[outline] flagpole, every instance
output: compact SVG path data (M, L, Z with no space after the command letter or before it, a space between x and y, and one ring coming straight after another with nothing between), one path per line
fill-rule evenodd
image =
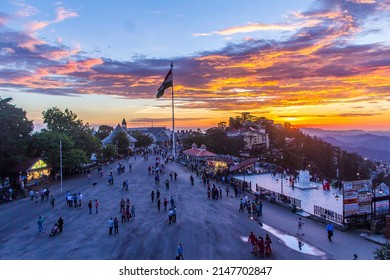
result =
M174 160L176 160L176 142L175 131L174 114L174 97L173 74L172 76L172 90L171 88L172 96L172 131L173 129L172 133L173 143L172 152ZM171 60L171 70L173 70L173 63Z
M63 191L63 185L62 170L62 142L60 139L60 191L61 195Z

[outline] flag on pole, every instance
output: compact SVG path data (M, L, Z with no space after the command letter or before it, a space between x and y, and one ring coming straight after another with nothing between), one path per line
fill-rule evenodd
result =
M164 91L168 88L172 87L173 85L173 73L172 69L170 69L165 78L163 82L159 88L157 93L156 98L159 98L164 95Z

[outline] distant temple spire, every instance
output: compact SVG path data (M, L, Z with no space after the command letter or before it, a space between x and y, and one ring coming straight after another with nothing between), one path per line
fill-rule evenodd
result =
M127 123L124 117L122 123L122 128L127 129Z

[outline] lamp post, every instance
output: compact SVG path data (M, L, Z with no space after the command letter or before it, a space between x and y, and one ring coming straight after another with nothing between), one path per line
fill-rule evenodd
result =
M281 170L281 194L283 194L283 186L284 176L284 172L285 171ZM280 159L281 157L281 164L283 160L283 155L281 155Z
M60 139L60 192L62 195L63 189L63 183L62 174L63 176L62 171L62 142Z

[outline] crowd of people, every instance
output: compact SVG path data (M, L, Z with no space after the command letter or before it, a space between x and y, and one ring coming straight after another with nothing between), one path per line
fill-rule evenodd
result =
M203 191L206 190L208 199L213 200L225 200L224 196L227 198L239 198L240 203L239 212L246 212L253 217L255 216L259 218L263 215L263 204L259 195L249 199L250 195L244 193L245 185L235 180L229 180L226 178L221 178L217 183L215 178L211 178L205 173L196 170L184 182L190 186L194 186L197 182L197 187L201 187ZM181 175L167 166L169 162L163 157L156 157L155 162L147 166L147 172L141 173L137 173L137 176L155 176L155 185L151 184L151 188L143 190L146 195L150 194L150 200L159 214L162 206L164 207L164 215L168 215L168 221L163 218L165 223L167 221L169 225L177 224L177 212L178 210L174 195L171 195L170 185L179 186L176 182ZM113 206L119 214L116 217L115 214L108 218L108 235L119 235L119 226L130 223L131 219L135 219L135 205L137 201L130 202L132 192L120 192L123 191L129 191L129 182L131 167L128 168L128 173L123 173L125 170L125 163L118 163L117 167L119 176L122 176L123 184L118 183L119 188L114 185L113 191L117 191L125 195L119 202L119 209ZM272 252L271 239L268 234L263 235L251 233L248 238L248 241L251 245L251 253L255 256L270 256ZM99 167L97 179L89 172L87 173L88 179L88 183L92 179L99 180L103 174L105 186L109 186L114 184L112 170L109 166L103 167ZM79 193L67 191L66 196L66 202L69 208L75 208L82 207L82 200L83 196L80 191ZM89 214L93 214L93 208L95 208L95 214L99 214L99 199L88 199L86 205L88 208ZM60 217L51 231L52 236L62 232L64 223L63 218ZM48 200L49 192L48 188L44 193L39 192L39 196L42 201ZM43 232L43 224L45 219L40 217L38 221L38 228L39 232ZM162 178L165 182L165 192L159 187L159 180ZM52 195L50 199L50 206L55 209L55 197ZM333 227L328 231L329 241L332 241ZM303 222L296 232L303 235L302 230ZM31 200L35 200L37 195L34 191L31 196ZM149 156L144 155L143 159L149 162ZM178 256L183 259L182 254L180 254L178 248ZM229 195L232 189L235 195ZM219 181L225 183L217 185ZM182 252L182 247L181 243L179 247ZM144 205L140 205L140 207L149 207ZM107 176L109 182L106 181Z

